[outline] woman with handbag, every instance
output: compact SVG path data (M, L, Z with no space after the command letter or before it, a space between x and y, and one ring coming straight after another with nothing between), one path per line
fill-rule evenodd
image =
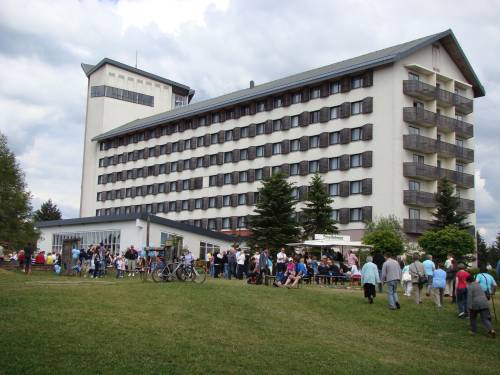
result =
M413 254L413 262L410 266L409 270L411 275L413 287L415 291L415 299L417 304L422 304L422 291L423 287L427 282L423 265L420 261L420 257L418 253Z

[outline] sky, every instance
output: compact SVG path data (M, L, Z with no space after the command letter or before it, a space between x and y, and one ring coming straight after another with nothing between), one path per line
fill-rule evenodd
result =
M500 21L500 1L477 2L457 0L419 1L418 6L404 1L262 0L145 0L141 1L1 0L0 8L0 131L8 136L10 147L15 152L24 171L35 209L49 197L60 207L65 218L77 217L79 207L87 80L79 63L95 64L105 56L133 66L137 50L139 68L196 88L196 101L247 87L250 80L261 83L452 28L488 94L475 102L476 213L480 231L490 243L500 230L500 123Z

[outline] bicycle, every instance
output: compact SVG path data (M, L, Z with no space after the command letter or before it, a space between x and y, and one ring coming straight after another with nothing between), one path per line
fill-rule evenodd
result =
M206 279L207 275L206 268L197 264L193 262L191 262L191 264L186 265L185 270L188 279L195 283L202 284Z
M157 268L151 271L151 275L154 282L158 282L162 281L165 282L178 280L181 281L185 281L188 277L187 268L185 263L182 261L180 262L173 262L164 264L160 263Z

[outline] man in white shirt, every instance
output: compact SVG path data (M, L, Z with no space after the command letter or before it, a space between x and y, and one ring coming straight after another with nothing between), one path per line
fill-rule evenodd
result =
M277 273L283 272L281 273L284 273L286 268L285 262L286 263L287 256L285 252L284 248L281 248L279 253L277 255L277 269L276 267Z
M243 278L243 274L245 271L245 261L246 259L245 254L243 251L239 251L237 254L237 278L241 280Z

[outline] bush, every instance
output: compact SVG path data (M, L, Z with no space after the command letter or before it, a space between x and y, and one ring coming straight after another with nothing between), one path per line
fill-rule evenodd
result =
M453 254L455 258L458 262L463 262L468 254L474 253L474 239L466 230L462 230L455 226L448 226L440 230L429 230L423 233L421 237L419 238L418 243L425 253L430 254L434 257L435 261L445 262L447 254Z
M363 238L363 243L373 246L374 252L379 252L383 254L388 254L394 256L402 254L404 249L404 244L399 235L393 231L388 229L383 229L381 230L376 230L366 234Z

